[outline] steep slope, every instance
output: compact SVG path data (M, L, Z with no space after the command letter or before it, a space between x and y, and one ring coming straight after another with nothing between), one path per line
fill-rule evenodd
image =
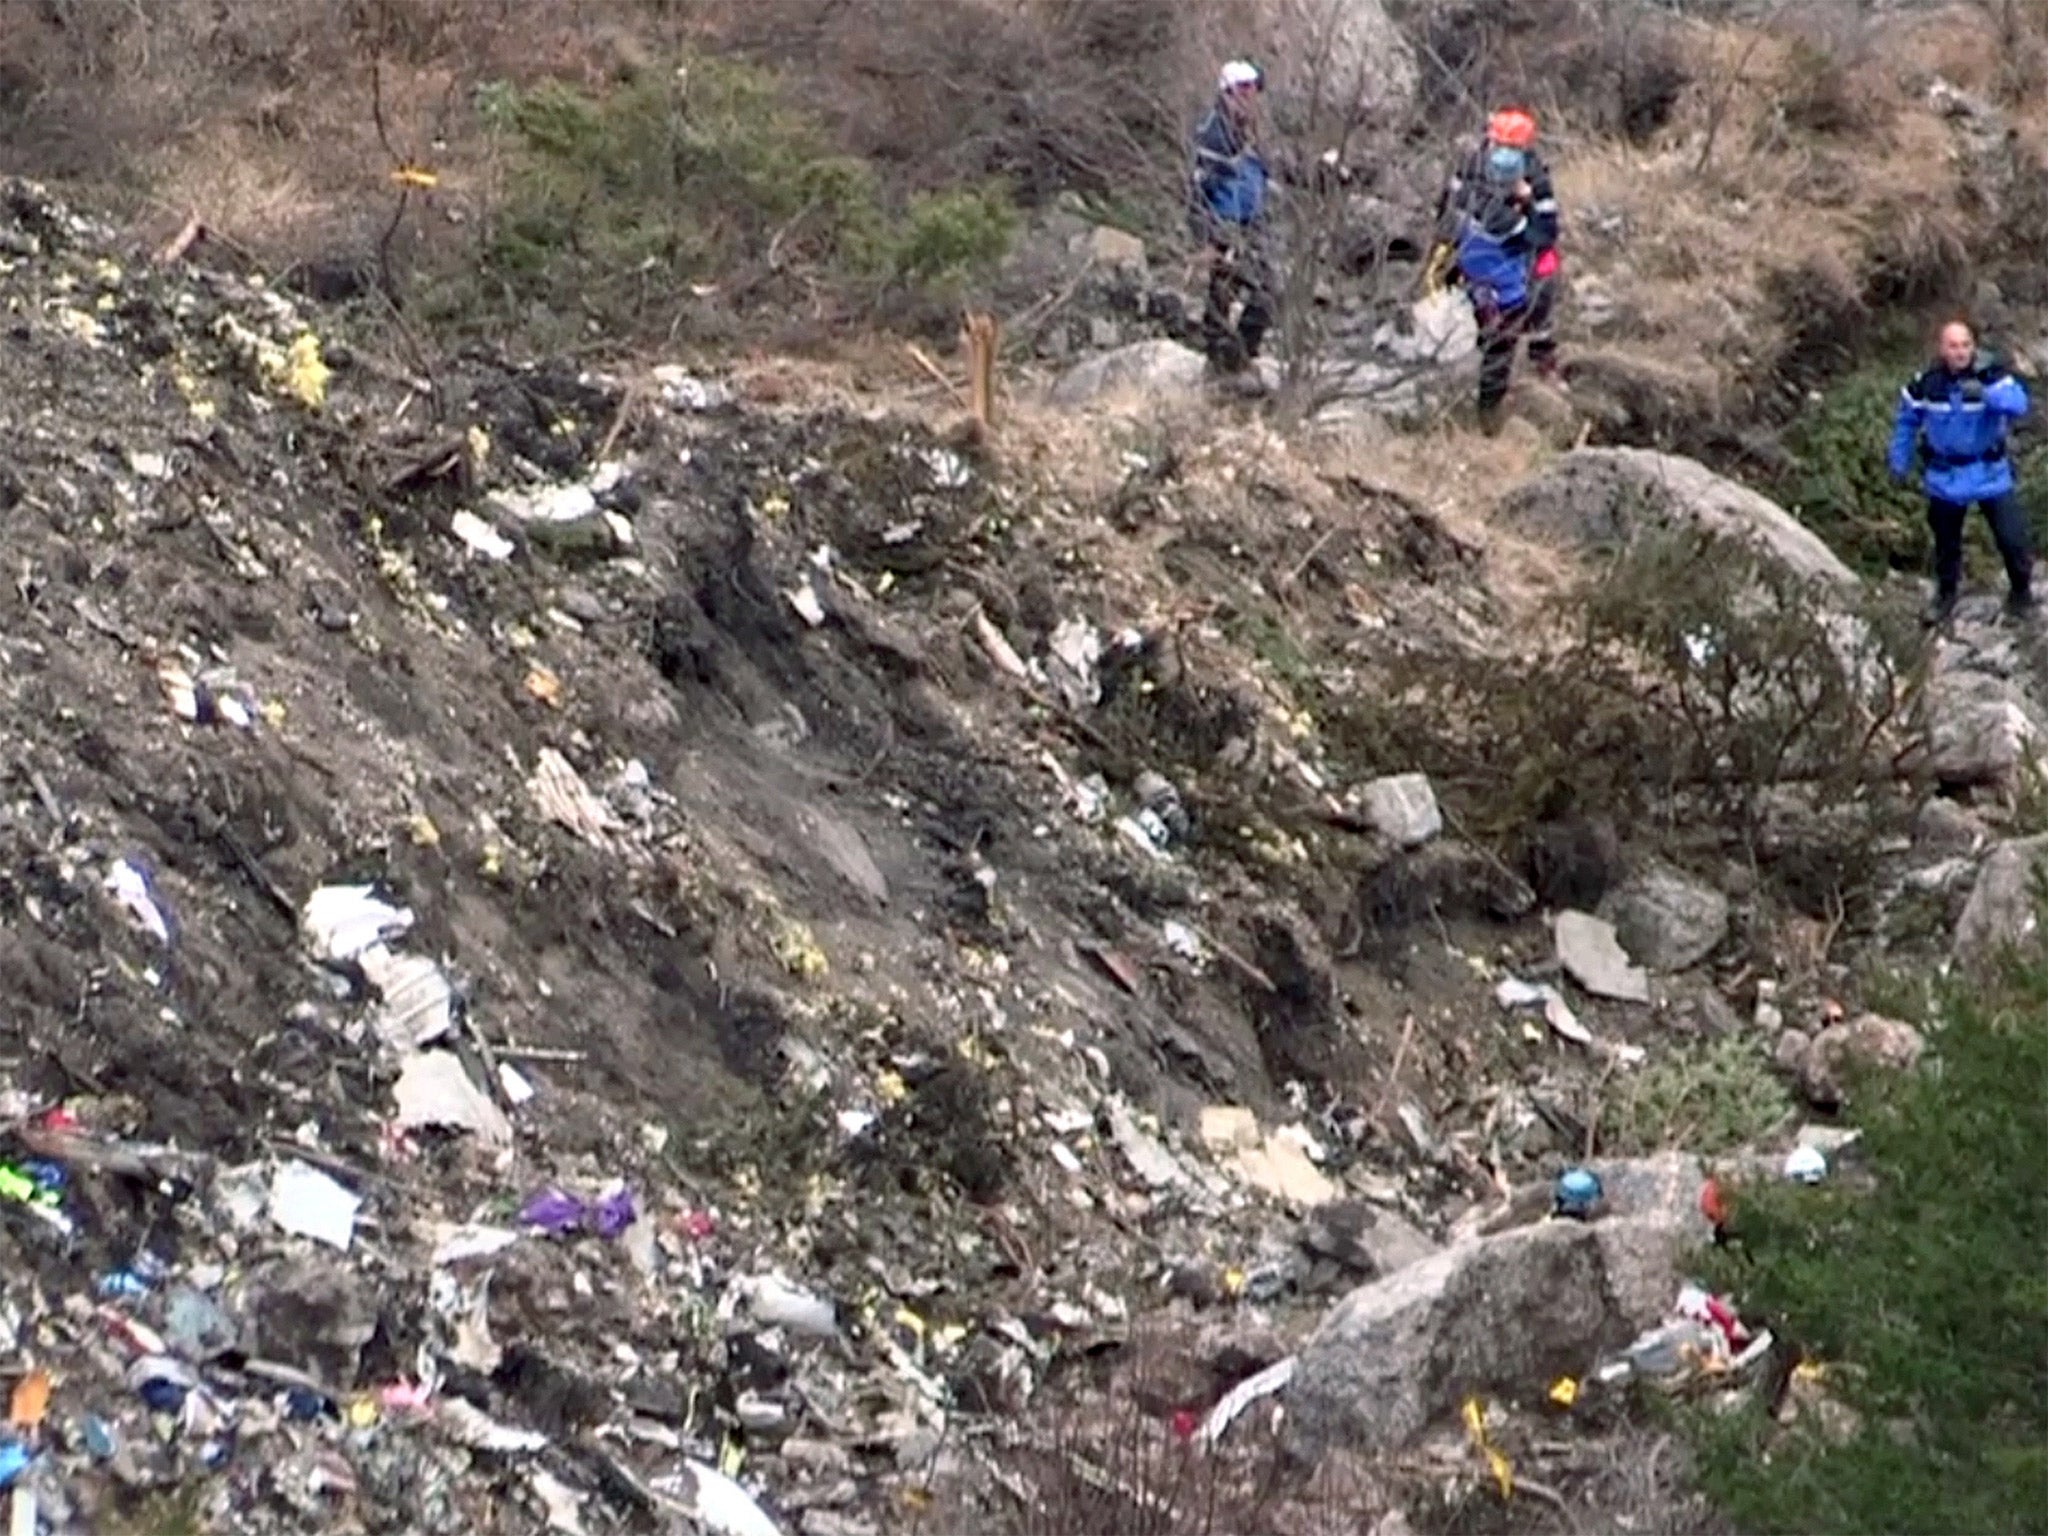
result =
M431 378L365 350L258 286L216 271L131 264L106 232L18 185L4 200L10 604L4 713L11 754L4 941L17 1043L7 1105L18 1150L59 1164L68 1234L26 1217L4 1230L59 1391L33 1485L58 1527L156 1521L184 1498L207 1529L272 1529L341 1498L378 1529L530 1529L566 1498L597 1528L713 1496L685 1463L723 1458L785 1499L817 1471L775 1453L792 1430L874 1454L857 1494L924 1477L949 1412L1013 1410L1074 1351L1123 1336L1169 1273L1229 1308L1245 1288L1305 1327L1319 1282L1237 1151L1191 1134L1202 1104L1243 1105L1270 1130L1307 1112L1324 1164L1414 1220L1488 1180L1477 1162L1424 1162L1390 1110L1398 1087L1453 1125L1481 1117L1450 1025L1487 996L1479 974L1338 978L1317 928L1343 929L1364 878L1407 856L1375 834L1280 683L1294 648L1474 644L1503 611L1475 581L1478 553L1397 492L1316 472L1257 429L1178 450L1112 431L1031 471L1006 470L910 421L740 403L671 370L615 380L468 356ZM493 1256L447 1259L445 1222L516 1223L520 1202L546 1186L593 1198L623 1179L639 1206L625 1237L527 1238ZM263 1206L278 1167L325 1170L363 1202L345 1258L285 1236ZM323 933L313 893L361 883L391 907L370 950ZM122 1368L169 1352L174 1431L152 1438ZM774 1272L833 1303L838 1347L791 1335ZM89 1415L125 1446L130 1472L110 1481L74 1452ZM1394 1050L1415 997L1439 999L1422 1041ZM141 1270L132 1297L88 1304L105 1275ZM228 1346L172 1322L217 1307ZM425 1375L426 1407L377 1389Z

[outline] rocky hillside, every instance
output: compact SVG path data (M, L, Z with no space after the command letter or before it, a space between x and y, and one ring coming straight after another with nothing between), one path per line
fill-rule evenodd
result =
M1472 365L1399 302L1331 280L1318 379L1355 398L1282 417L1210 385L1172 337L1189 296L1161 249L1068 211L1039 218L1009 277L1045 272L1049 301L1016 327L994 429L960 421L930 366L848 345L834 362L643 353L611 364L426 344L401 316L286 297L221 240L166 254L29 182L0 188L8 602L0 934L15 1042L0 1064L13 1425L0 1448L14 1531L773 1532L1719 1528L1642 1380L1832 1423L1828 1386L1688 1292L1708 1175L1855 1177L1858 1073L1909 1070L1931 1052L1926 978L2032 940L2048 642L1974 598L1942 638L1913 627L1909 583L1863 581L1793 511L1655 443L1750 457L1801 344L1779 278L1856 254L1877 204L1856 193L1788 255L1750 237L1812 189L1772 180L1719 226L1713 297L1742 327L1693 357L1670 232L1639 217L1640 171L1689 214L1758 159L1796 49L1723 58L1728 125L1703 86L1678 100L1669 151L1580 146L1564 176L1586 231L1577 324L1600 335L1569 398L1528 386L1499 440L1445 424ZM1969 80L1884 126L1932 164L1999 118ZM1553 1179L1579 1164L1603 1179L1597 1220L1551 1221ZM1421 66L1389 76L1404 111L1429 93ZM1369 220L1405 193L1347 192ZM1673 1340L1728 1367L1696 1378Z

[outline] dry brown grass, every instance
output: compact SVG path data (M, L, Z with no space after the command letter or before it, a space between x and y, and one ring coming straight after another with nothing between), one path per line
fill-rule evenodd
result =
M1782 372L1826 371L1851 353L1868 312L1943 308L1969 297L1974 250L1988 237L1959 169L1955 129L1926 106L1926 88L1938 76L1970 90L1995 88L1993 29L1984 8L1967 5L1932 15L1877 20L1847 7L1786 7L1762 27L1732 22L1684 30L1692 81L1666 131L1650 146L1587 144L1561 160L1556 177L1571 220L1568 244L1576 271L1598 274L1632 323L1611 349L1673 375L1719 378L1723 398L1740 407ZM2016 115L2022 131L2042 107L2031 103Z
M630 6L568 0L154 0L149 5L0 6L0 142L20 170L128 197L145 235L171 229L195 212L215 231L272 269L303 259L363 256L392 214L394 158L429 164L443 179L405 234L414 245L466 239L490 193L491 162L468 98L482 80L605 80L650 57L651 46L685 36L685 8L659 0Z

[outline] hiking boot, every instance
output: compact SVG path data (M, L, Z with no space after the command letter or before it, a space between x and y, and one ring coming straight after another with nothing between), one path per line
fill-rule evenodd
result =
M1938 592L1922 613L1922 624L1931 628L1943 626L1953 618L1958 602L1958 594L1954 592Z
M1560 360L1555 354L1548 354L1534 361L1534 370L1539 377L1553 388L1568 393L1571 387L1564 374Z
M2038 599L2029 591L2016 591L2008 594L2004 606L2004 617L2012 623L2026 623L2032 621L2039 613Z

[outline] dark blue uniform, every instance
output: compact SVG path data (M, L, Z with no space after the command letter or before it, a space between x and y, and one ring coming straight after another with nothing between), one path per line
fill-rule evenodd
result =
M1964 371L1953 371L1937 360L1902 390L1887 460L1894 479L1904 480L1917 459L1929 501L1929 519L1934 538L1937 607L1944 610L1953 603L1961 580L1963 532L1970 506L1983 509L2007 570L2014 605L2031 603L2031 548L2025 519L2014 495L2015 479L2007 442L2009 424L2027 415L2030 400L2022 381L1981 352Z
M1203 320L1204 347L1212 361L1226 367L1239 367L1257 356L1274 316L1272 273L1266 249L1266 233L1269 174L1263 158L1220 101L1202 119L1193 136L1190 218L1195 234L1211 249L1210 276ZM1243 307L1233 328L1230 315L1241 299Z

